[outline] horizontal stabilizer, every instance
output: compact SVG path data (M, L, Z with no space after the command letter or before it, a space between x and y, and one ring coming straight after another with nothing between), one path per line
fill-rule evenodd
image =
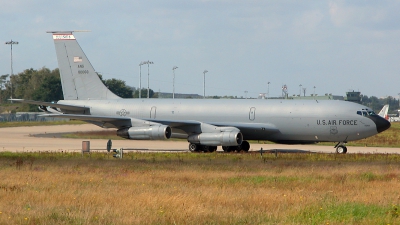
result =
M36 105L47 106L63 109L68 111L81 112L87 112L89 111L89 107L70 105L60 104L48 102L37 101L20 99L8 99L11 101L24 103Z

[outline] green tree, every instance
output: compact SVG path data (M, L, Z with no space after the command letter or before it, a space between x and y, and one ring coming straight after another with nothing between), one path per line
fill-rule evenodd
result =
M49 102L61 100L63 99L63 95L60 77L54 76L46 76L38 88L36 88L32 95L32 99L39 101L42 101Z
M101 74L99 73L97 73L100 79L107 88L111 91L118 96L122 98L132 98L133 94L133 89L128 86L127 86L125 81L113 78L104 80Z
M2 89L6 86L7 82L7 77L10 75L6 74L5 75L1 75L0 78L0 103L2 103L6 100L7 96L5 95L6 93L6 91Z
M119 80L120 79L111 78L113 79L104 80L103 82L107 88L115 94L122 98L132 98L132 89L127 86L126 87L125 81Z

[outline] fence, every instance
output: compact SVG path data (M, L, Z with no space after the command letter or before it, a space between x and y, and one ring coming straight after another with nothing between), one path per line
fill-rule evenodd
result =
M0 122L13 122L32 121L68 121L70 120L66 118L46 117L39 116L47 113L33 112L16 112L18 113L0 114Z

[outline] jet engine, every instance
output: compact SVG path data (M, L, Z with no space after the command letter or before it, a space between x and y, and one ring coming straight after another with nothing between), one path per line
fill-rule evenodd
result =
M124 137L122 138L137 140L158 140L169 139L171 136L171 129L169 126L163 125L152 125L154 126L138 127L122 128L117 131L117 136Z
M214 133L203 133L199 134L191 135L188 137L188 141L191 143L204 145L211 146L216 146L220 145L225 146L237 146L241 144L243 140L243 137L241 133L236 131L224 131L226 132Z

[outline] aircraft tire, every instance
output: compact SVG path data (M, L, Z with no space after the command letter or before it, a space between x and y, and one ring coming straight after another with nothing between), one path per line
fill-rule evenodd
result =
M209 146L209 152L215 152L217 150L217 146Z
M235 147L233 146L222 146L222 150L223 149L225 153L230 153L230 152L235 150Z
M239 146L241 146L241 150L246 151L244 152L248 152L250 148L250 145L248 141L243 141L241 145Z
M200 146L196 144L192 143L190 143L189 146L189 151L192 152L198 152L200 150Z
M338 147L337 145L336 152L336 153L341 154L346 154L347 152L347 147L343 145L339 145Z
M201 146L201 150L203 150L206 154L206 152L210 152L210 150L211 146L203 145Z

